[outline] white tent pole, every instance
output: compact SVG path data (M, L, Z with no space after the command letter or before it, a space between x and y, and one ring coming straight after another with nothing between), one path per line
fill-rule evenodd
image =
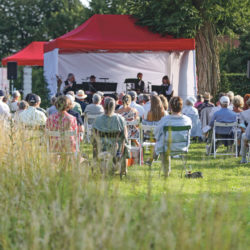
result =
M28 66L25 66L23 69L23 91L24 97L29 93L33 92L32 91L32 67Z

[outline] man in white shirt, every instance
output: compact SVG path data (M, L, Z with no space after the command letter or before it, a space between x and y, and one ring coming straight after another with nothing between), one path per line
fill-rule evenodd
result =
M0 117L5 118L9 118L11 117L10 110L8 105L1 100L3 99L5 94L4 91L0 90Z
M18 105L20 96L21 96L19 91L14 91L12 95L12 100L9 104L10 110L13 114L14 113L18 110Z
M29 107L20 114L19 118L21 122L25 125L30 126L45 126L47 118L45 114L37 109L39 103L39 99L37 95L33 94L31 94L28 101L29 103Z
M136 103L137 95L138 94L134 91L131 91L128 93L131 97L131 102L130 106L131 108L135 108L138 112L140 117L142 117L144 113L144 108L140 105Z

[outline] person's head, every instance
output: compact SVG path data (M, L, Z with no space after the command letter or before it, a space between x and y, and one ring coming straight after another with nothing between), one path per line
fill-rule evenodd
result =
M90 82L96 82L96 78L95 75L91 75L90 78Z
M2 90L0 90L0 100L2 100L5 95L4 91Z
M164 77L163 75L162 82L163 84L167 84L170 85L169 77L166 75Z
M135 91L131 91L128 93L131 97L131 101L136 101L137 97L137 93Z
M143 94L143 102L146 103L150 101L150 95L146 94Z
M25 98L25 101L29 103L29 99L31 95L34 95L32 93L28 93Z
M249 110L250 106L250 97L246 102L246 104Z
M104 93L100 91L97 91L96 94L98 94L101 98L101 100L104 99Z
M110 116L112 116L114 114L116 103L115 105L115 100L111 97L106 97L104 101L104 109L105 115Z
M164 110L167 111L168 109L168 101L166 97L162 94L158 96L161 98L159 99L161 99Z
M29 97L28 102L29 106L36 107L39 105L39 100L40 100L38 96L35 94L30 94Z
M250 94L245 94L244 99L244 108L242 109L247 110L249 107L247 104L248 99L250 99Z
M150 111L152 114L153 121L158 121L160 120L163 115L164 117L164 109L163 105L159 96L152 96L151 101L151 107Z
M197 102L203 102L203 95L199 94L197 96Z
M127 94L125 95L124 95L122 99L123 107L128 107L131 103L131 96Z
M143 94L139 94L138 97L138 101L140 105L143 105L144 103L143 98Z
M116 104L118 104L119 98L118 94L116 93L115 93L111 96L113 96L113 100L114 99ZM105 98L105 100L106 100L106 99Z
M227 93L228 98L229 96L230 103L232 103L234 98L234 92L230 91Z
M211 100L211 96L209 92L205 92L203 96L205 101L210 101Z
M66 96L70 101L69 109L73 109L74 107L74 101L75 99L72 95L68 94Z
M57 97L53 96L50 101L51 101L51 104L54 105L55 105L55 104Z
M19 91L14 91L12 95L13 100L18 100L19 99L21 95Z
M182 110L183 105L183 101L181 97L177 96L173 97L170 100L170 108L172 112L176 113L180 113Z
M155 96L159 95L158 94L156 91L152 91L151 93L150 91L150 97Z
M2 100L4 103L7 103L9 98L7 97L9 96L5 95Z
M87 96L84 91L85 90L78 90L76 96L77 99L82 101L83 100L87 97Z
M122 99L125 94L123 93L125 92L121 92L119 95L119 101L121 101L122 103Z
M140 81L141 79L142 81L143 75L140 71L137 75L137 77Z
M220 104L222 108L227 108L229 106L230 102L230 100L228 96L222 96L220 99Z
M94 104L99 105L101 102L101 96L98 94L94 94L92 98L93 105Z
M233 106L236 108L242 108L244 105L244 100L242 96L238 95L236 95L233 100Z
M68 81L73 82L75 81L75 77L73 73L69 73L67 79Z
M25 101L20 101L18 104L19 111L20 110L26 110L28 108L29 104Z
M56 101L55 104L56 108L58 112L63 112L69 110L70 106L71 106L71 102L69 97L62 95L63 96L59 96Z
M192 97L188 97L186 100L186 105L189 106L194 106L194 105L196 101L196 99L195 98L191 96Z

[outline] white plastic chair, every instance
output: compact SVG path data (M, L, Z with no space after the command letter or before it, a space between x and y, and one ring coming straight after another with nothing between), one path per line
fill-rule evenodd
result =
M238 148L237 131L238 124L237 122L229 123L224 123L215 121L214 124L212 136L212 142L210 148L210 155L211 153L212 147L213 145L214 157L215 159L216 157L216 155L235 155L235 157L238 157ZM217 153L216 150L216 142L219 141L233 141L235 146L235 153ZM234 134L233 138L216 138L216 127L232 128L232 132L234 132Z
M84 124L85 136L86 140L84 140L88 143L90 143L91 140L92 128L94 121L97 117L101 115L102 114L94 115L86 113L84 113ZM94 120L90 123L89 124L89 120Z
M79 152L79 139L77 129L73 131L53 131L46 129L45 134L46 132L47 142L47 150L48 154L58 154L56 155L65 154L73 154L76 158ZM76 151L72 150L72 145L68 146L66 144L69 143L71 144L72 138L73 136L73 141L75 141L75 150ZM66 148L67 150L65 151L59 149L65 148L65 145L67 146ZM53 146L57 148L60 150L55 150L53 147ZM54 145L53 143L54 140Z

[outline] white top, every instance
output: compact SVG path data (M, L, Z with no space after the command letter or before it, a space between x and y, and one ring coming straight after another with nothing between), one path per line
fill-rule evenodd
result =
M1 101L0 102L0 116L5 117L3 118L8 118L12 115L10 115L10 111L9 106L5 103Z
M13 101L15 102L10 102L9 105L11 113L12 112L16 112L18 109L18 101Z
M23 124L31 126L36 126L45 125L46 123L47 118L45 114L42 112L36 109L35 107L29 106L28 109L27 109L20 113L19 118L19 119Z
M143 105L144 112L143 115L143 119L145 119L146 121L148 113L150 111L151 107L151 102L149 101Z
M246 110L245 110L240 113L239 118L241 123L247 122L249 125L250 121L250 109Z
M134 101L132 101L130 105L131 108L135 108L138 112L140 117L142 117L144 113L144 110L143 106L142 106L138 104Z

